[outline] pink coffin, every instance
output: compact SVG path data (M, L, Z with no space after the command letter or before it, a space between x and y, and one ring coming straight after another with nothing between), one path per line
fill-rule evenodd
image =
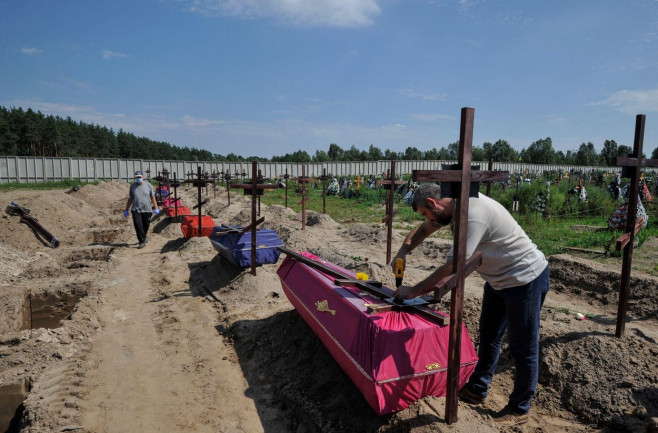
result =
M449 326L441 326L413 312L392 311L375 314L366 313L367 304L378 304L382 301L355 288L347 288L334 285L334 278L287 256L277 271L285 294L301 316L308 324L363 395L372 408L380 415L400 411L424 396L446 396L449 331ZM463 386L474 370L477 356L467 330L463 326L462 335L459 386ZM306 252L300 252L305 256L354 277L354 273Z

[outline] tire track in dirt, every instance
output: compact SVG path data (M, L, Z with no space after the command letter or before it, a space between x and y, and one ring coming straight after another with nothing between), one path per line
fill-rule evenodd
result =
M115 280L107 282L102 294L98 316L101 328L94 338L93 346L84 364L85 376L83 397L79 403L81 425L84 430L95 433L137 431L145 433L168 431L205 432L229 431L263 432L253 400L245 395L246 384L239 369L234 352L216 332L216 308L203 297L193 296L186 282L190 270L175 251L160 255L166 239L155 235L145 249L128 248L120 249L113 274ZM231 399L226 399L226 389L231 389Z

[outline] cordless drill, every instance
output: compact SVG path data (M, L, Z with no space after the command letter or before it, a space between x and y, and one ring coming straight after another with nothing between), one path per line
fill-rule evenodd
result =
M394 272L395 276L396 287L399 287L402 283L403 278L404 276L405 260L401 258L397 258L395 264Z

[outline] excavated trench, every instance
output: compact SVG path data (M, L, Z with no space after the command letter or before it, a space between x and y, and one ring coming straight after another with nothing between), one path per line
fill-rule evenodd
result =
M23 308L23 316L25 320L23 329L37 329L41 328L52 329L61 326L61 321L70 319L72 313L77 303L85 294L83 293L72 293L60 292L58 293L51 293L31 294L27 296Z
M16 433L20 432L19 423L23 414L23 401L27 398L29 390L25 381L19 381L8 384L0 385L0 432L7 433Z
M80 299L84 297L87 293L78 289L68 291L57 291L49 290L39 293L31 293L11 298L7 296L3 297L2 301L5 311L2 311L0 325L1 334L32 329L53 329L62 326L62 322L70 319ZM30 391L29 381L25 378L14 380L0 384L0 433L20 433L19 423L23 415L24 408L23 404Z
M1 315L0 326L0 334L25 330L42 328L51 329L61 326L61 322L70 318L78 302L86 293L78 291L47 291L40 293L32 293L10 297L3 297L3 304L4 310Z

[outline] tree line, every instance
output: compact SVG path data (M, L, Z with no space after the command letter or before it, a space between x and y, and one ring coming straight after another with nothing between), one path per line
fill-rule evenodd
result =
M104 126L75 121L69 117L46 115L30 109L0 107L0 156L73 157L200 161L244 162L255 160L266 162L298 162L405 160L457 160L459 142L453 142L442 148L422 151L412 146L407 147L404 152L384 151L371 143L368 150L359 150L355 146L345 149L334 143L330 144L328 150L316 150L312 156L305 149L270 158L251 156L244 157L233 153L223 155L192 147L180 147L169 143L136 136L121 129L117 132ZM602 151L597 152L592 142L582 143L577 151L554 151L551 138L547 137L536 141L518 152L505 140L499 140L493 143L484 142L482 146L472 146L472 161L520 162L546 164L601 166L610 166L614 157L629 155L633 151L629 146L617 144L614 140L605 140ZM658 147L653 150L651 158L658 159Z

